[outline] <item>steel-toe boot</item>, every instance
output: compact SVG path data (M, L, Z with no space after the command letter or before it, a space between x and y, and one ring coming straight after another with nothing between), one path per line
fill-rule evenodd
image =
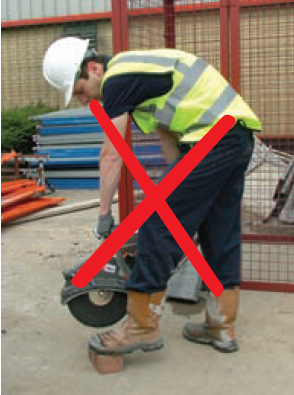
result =
M238 286L231 289L225 289L220 297L216 297L212 294L209 295L206 307L206 319L203 324L191 323L186 324L183 329L183 337L188 340L198 343L211 345L218 350L226 353L233 352L238 350L238 346L236 338L235 326L234 326L237 316L237 312L239 304L239 297L240 291Z
M127 317L117 329L109 330L93 336L89 342L89 347L101 354L123 354L132 352L137 350L148 351L160 350L163 346L163 340L159 335L159 322L163 308L164 292L152 293L154 294L130 291L128 292L127 313Z

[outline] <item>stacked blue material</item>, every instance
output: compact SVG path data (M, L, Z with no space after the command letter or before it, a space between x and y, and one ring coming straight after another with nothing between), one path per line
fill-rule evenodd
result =
M82 188L86 189L99 187L99 160L100 152L104 137L104 133L102 128L93 115L89 108L80 108L82 109L65 110L42 115L34 118L40 120L36 152L39 154L49 154L49 159L44 162L45 168L45 175L52 186L58 189L71 189ZM154 134L146 136L141 133L133 123L132 127L133 135L133 151L149 175L155 182L165 163L159 142ZM136 181L135 188L138 188Z

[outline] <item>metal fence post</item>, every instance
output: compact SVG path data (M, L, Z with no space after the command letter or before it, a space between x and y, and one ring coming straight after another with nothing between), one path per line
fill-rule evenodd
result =
M112 0L112 19L113 41L113 53L115 54L122 51L128 50L129 46L129 30L128 23L127 0ZM120 223L124 220L134 207L133 184L133 178L127 167L123 164L121 175L119 190L119 211ZM126 142L131 148L132 144L132 126L129 120L126 135Z

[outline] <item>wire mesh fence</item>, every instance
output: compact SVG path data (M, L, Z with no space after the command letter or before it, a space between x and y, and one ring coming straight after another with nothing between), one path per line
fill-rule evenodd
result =
M161 0L157 1L128 0L129 49L147 49L163 47L172 47L196 54L211 63L225 75L255 111L262 121L263 129L256 142L254 155L246 175L246 185L242 208L243 250L243 259L242 274L244 287L275 290L294 290L294 213L294 171L293 167L294 139L293 128L294 122L293 113L290 109L294 94L294 53L294 2L270 1L224 1L218 2L206 0L186 1ZM145 155L150 155L150 139L155 144L155 136L135 136L133 144L145 145ZM143 193L139 190L135 191L135 206L141 201ZM153 180L160 173L158 165L153 171ZM146 171L151 171L146 164Z
M240 56L239 74L241 91L262 120L263 128L260 140L256 145L255 156L252 162L252 171L248 173L245 194L243 204L243 230L244 234L243 279L266 283L263 285L272 289L281 289L283 282L286 290L294 281L293 249L294 221L293 215L294 207L293 193L294 171L293 167L294 151L294 136L293 132L294 116L290 108L294 92L294 6L293 2L272 1L268 2L252 2L240 1L239 41L234 48L239 46Z

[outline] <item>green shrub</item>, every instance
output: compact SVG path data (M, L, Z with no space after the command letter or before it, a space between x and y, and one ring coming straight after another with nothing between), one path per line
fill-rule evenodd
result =
M2 152L10 152L12 149L19 153L30 154L34 145L33 139L33 135L38 133L36 126L39 121L33 121L29 119L30 117L47 113L58 110L49 107L39 102L36 106L30 106L19 108L4 110L1 113L1 126L2 130L1 137Z

